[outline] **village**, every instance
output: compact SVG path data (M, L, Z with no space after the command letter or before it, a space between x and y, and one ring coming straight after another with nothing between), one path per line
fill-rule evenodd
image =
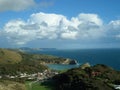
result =
M30 80L33 81L31 80L35 81L33 80L42 81L49 79L54 76L60 73L56 72L58 71L50 70L47 69L42 72L40 72L29 74L25 72L24 73L20 72L19 71L17 75L0 75L0 79L5 79L3 78L8 79L19 79L17 78L22 79Z

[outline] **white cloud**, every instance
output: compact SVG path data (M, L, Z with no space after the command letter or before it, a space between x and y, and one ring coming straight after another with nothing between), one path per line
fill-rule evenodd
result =
M6 11L10 10L14 11L18 11L26 9L35 5L35 1L33 0L0 0L0 11Z
M89 14L81 13L81 15L80 13L78 17L79 21L82 21L82 23L89 23L100 26L104 23L102 21L97 14Z
M80 14L76 17L72 17L70 20L65 17L64 15L57 14L51 13L53 14L40 12L41 13L35 13L30 16L27 21L22 20L18 19L7 22L3 28L2 33L3 33L2 35L8 39L8 41L12 42L14 44L20 45L25 44L29 42L37 39L42 40L40 39L49 40L55 40L59 39L64 40L84 40L92 40L92 41L96 39L97 40L102 38L105 36L107 36L107 34L111 36L113 35L115 37L120 37L120 23L119 21L111 21L108 25L104 25L102 20L101 20L97 14L86 14L84 13ZM114 31L114 34L110 32ZM116 27L117 29L115 29ZM118 28L119 30L117 30ZM109 27L110 26L112 27ZM117 31L117 34L116 32Z
M61 34L61 38L66 39L76 39L77 37L78 32L74 32L68 31L70 32L66 32Z
M108 25L108 33L107 31L108 35L109 35L115 38L120 38L120 20L112 20Z
M8 40L9 41L13 44L20 44L18 45L23 44L24 44L29 41L33 40L35 35L36 35L36 32L31 30L30 32L30 30L26 30L20 27L23 25L27 25L26 24L24 21L20 20L12 20L14 21L10 21L4 26L3 31L2 31L4 35L5 35Z
M41 24L44 23L48 26L58 26L60 22L62 19L66 19L66 17L62 15L54 14L48 14L40 12L41 13L32 14L30 17L30 22L33 23Z
M111 28L112 26L113 30L120 30L120 20L114 20L116 21L111 21L109 24Z

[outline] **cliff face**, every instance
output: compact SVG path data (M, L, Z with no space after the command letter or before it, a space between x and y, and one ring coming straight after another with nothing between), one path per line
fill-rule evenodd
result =
M67 64L74 65L78 64L76 60L73 60L68 58L66 59L61 63L63 64Z
M56 85L57 90L114 90L114 88L113 84L116 84L114 83L119 81L120 83L120 71L113 70L113 69L105 65L98 64L98 65L93 66L84 68L84 69L80 67L79 68L75 68L67 71L67 72L57 75L54 77L52 78L55 80L56 84L55 87Z

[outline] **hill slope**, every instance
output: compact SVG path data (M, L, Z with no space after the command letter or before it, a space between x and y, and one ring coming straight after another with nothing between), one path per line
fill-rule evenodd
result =
M82 67L72 69L67 71L68 72L63 73L58 75L53 78L55 81L56 85L55 85L57 89L55 90L74 90L72 89L77 90L114 90L114 84L120 84L120 71L113 70L113 69L105 65L97 64L99 65L91 66L93 67L88 67L84 69L80 68Z
M63 58L50 55L37 54L33 54L22 52L18 50L10 49L4 49L0 48L0 64L12 64L21 62L23 60L30 60L28 61L32 60L36 60L41 62L41 64L76 64L76 60L74 60Z
M4 64L9 63L10 64L11 62L11 64L20 62L22 60L22 56L17 52L5 49L0 49L0 63L6 63Z
M24 84L16 82L4 80L0 82L0 90L27 90Z

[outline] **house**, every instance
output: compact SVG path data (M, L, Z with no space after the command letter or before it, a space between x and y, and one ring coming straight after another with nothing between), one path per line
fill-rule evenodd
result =
M114 85L114 87L116 90L120 90L120 85Z

